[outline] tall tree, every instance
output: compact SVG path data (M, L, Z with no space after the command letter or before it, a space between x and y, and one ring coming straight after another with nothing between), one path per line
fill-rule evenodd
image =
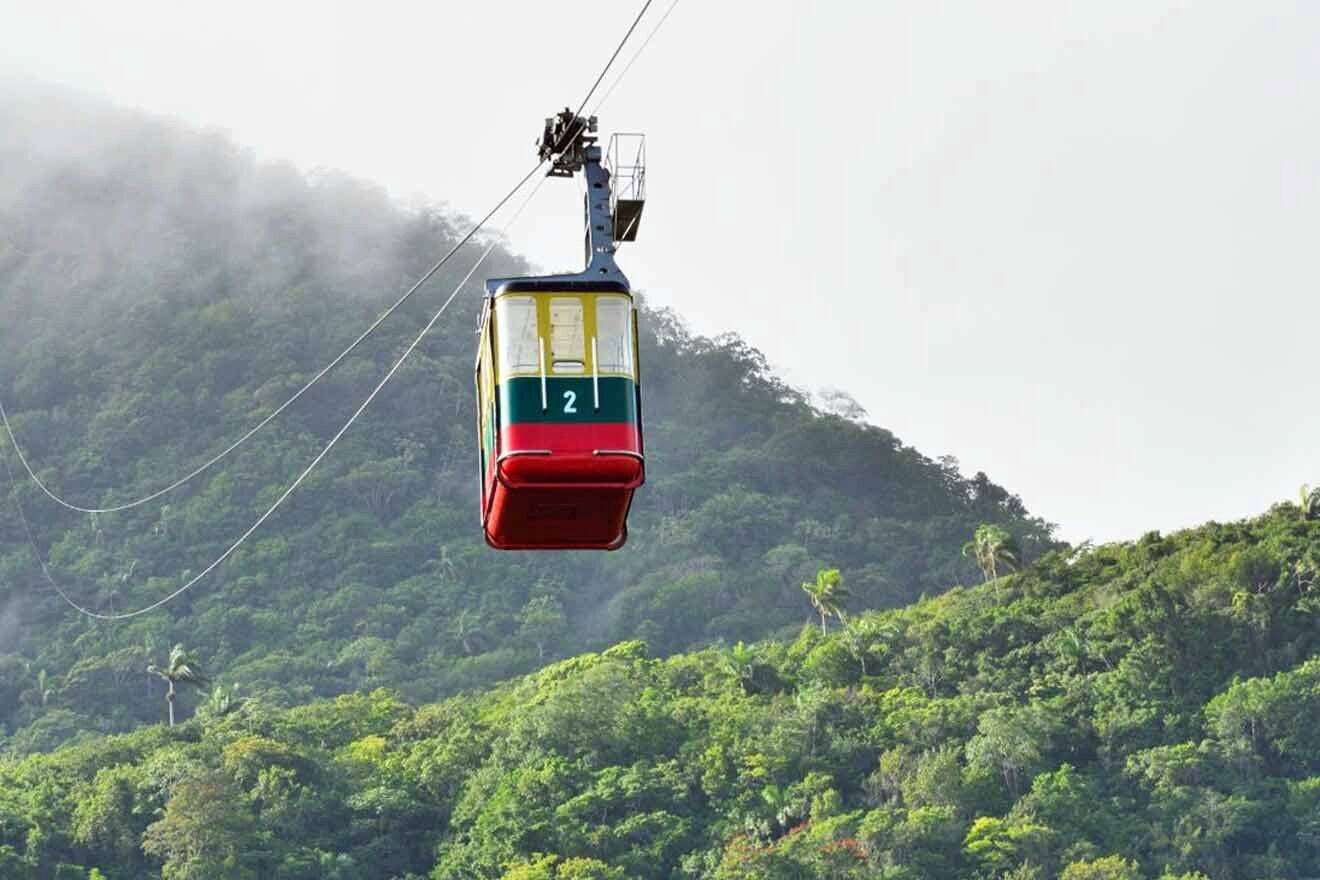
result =
M34 686L24 691L20 696L20 700L27 704L31 718L36 718L48 704L55 692L45 669L39 669L35 678Z
M532 599L524 605L518 616L519 625L518 636L534 643L537 648L539 661L544 661L547 646L552 646L563 636L567 629L567 620L562 603L556 596L542 595Z
M1308 520L1320 516L1320 485L1313 488L1308 484L1302 484L1300 488L1299 504L1301 511L1302 518Z
M745 694L750 694L754 691L753 681L755 674L757 655L757 651L740 640L732 648L720 655L721 664L725 672L738 683Z
M820 569L814 583L808 582L802 584L802 588L807 594L813 607L820 616L823 635L827 632L827 621L830 616L842 617L844 601L851 595L843 585L843 579L839 569Z
M866 660L874 652L879 653L888 652L888 643L896 636L896 630L891 626L881 624L872 618L862 617L841 617L845 644L849 652L860 663L863 676L868 674Z
M167 682L167 697L169 721L170 727L175 725L175 706L176 684L188 684L200 690L205 688L209 683L209 678L202 668L196 657L185 650L181 644L177 644L171 649L166 666L160 667L150 663L146 671L161 678Z
M1007 529L995 524L983 523L976 530L972 540L963 545L962 552L964 556L973 556L982 572L985 582L997 580L1000 565L1009 570L1018 568L1021 563L1021 553L1012 535Z
M450 624L450 630L460 646L465 656L472 656L480 651L485 641L485 637L480 615L468 608L463 608L453 619Z

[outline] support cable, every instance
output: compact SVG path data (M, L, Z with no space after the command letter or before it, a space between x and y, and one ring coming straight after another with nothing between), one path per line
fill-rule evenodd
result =
M489 245L445 301L363 402L315 457L258 519L203 570L171 593L143 607L130 612L108 614L95 611L78 603L55 580L37 546L34 535L18 495L16 481L7 456L3 457L6 472L13 490L16 506L31 548L46 579L64 601L77 612L89 618L106 621L118 621L133 618L160 608L190 589L218 567L255 533L305 480L329 453L393 377L437 322L500 241L493 238ZM511 226L541 188L544 177L524 201L505 228ZM541 168L539 163L533 174Z
M88 507L71 502L57 494L46 485L36 473L22 450L3 404L0 399L0 418L21 464L31 479L50 500L69 510L86 514L105 514L125 511L148 503L181 487L220 462L278 417L347 357L364 341L433 277L516 193L541 168L539 163L447 252L398 299L337 356L310 379L286 401L226 448L184 476L164 487L136 500L106 507Z
M678 4L680 0L672 0L671 4L652 29L649 34L611 84L604 94L595 105L592 111L593 116L597 115L667 20ZM628 236L640 218L639 214L633 218L625 229L619 241L614 242L614 252L616 256L627 242Z
M654 0L646 0L627 31L591 87L581 102L575 115L579 117L589 101L628 41L634 31L651 5Z
M79 613L93 619L111 621L130 619L160 608L190 589L225 561L282 505L323 460L397 372L430 331L499 242L493 238L486 250L368 396L325 446L265 512L221 554L197 575L169 594L148 605L130 612L104 614L82 606L70 597L52 576L39 550L19 497L8 457L4 458L16 505L32 550L46 579L69 606ZM541 169L545 163L541 161L529 172L414 287L414 291L425 282ZM601 83L653 1L647 0L582 101L578 116ZM22 454L5 417L4 421L10 442L29 475L50 497L55 498L37 479ZM511 226L539 190L543 179L519 208L506 227ZM96 511L74 507L78 511L90 513Z
M650 43L678 4L679 0L672 0L671 4L637 50L593 108L592 115L598 115L601 109Z
M23 452L4 405L0 398L0 420L27 475L51 501L71 511L87 514L106 514L124 511L144 505L176 490L215 466L277 418L346 358L438 272L482 227L525 183L524 179L435 264L338 355L320 370L288 399L226 448L172 483L135 500L106 507L89 507L72 502L53 491L38 475ZM647 0L581 103L576 115L580 115L654 0ZM597 105L597 110L627 73L673 9L673 4Z

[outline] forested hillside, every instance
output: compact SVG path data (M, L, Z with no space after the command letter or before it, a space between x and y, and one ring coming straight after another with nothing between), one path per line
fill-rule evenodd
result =
M264 700L212 700L195 719L172 729L160 726L0 764L0 875L18 877L330 878L561 880L873 878L951 880L1210 880L1315 877L1320 863L1320 627L1320 511L1282 505L1261 519L1086 550L1052 550L1027 570L893 611L854 616L845 629L805 625L795 640L710 648L657 660L640 641L567 660L481 693L414 708L385 690L280 710Z
M161 611L122 623L91 623L59 600L29 547L15 503L21 501L50 575L80 602L105 613L136 609L171 592L207 565L265 509L347 418L476 257L474 247L269 428L177 493L122 513L86 516L56 507L25 477L6 437L0 446L19 483L0 490L0 747L19 753L163 719L162 684L145 670L182 642L219 683L273 706L387 686L409 701L429 701L626 639L645 639L653 656L795 630L813 612L799 586L827 564L842 569L855 609L893 607L980 576L960 548L982 521L1006 525L1032 557L1052 547L1048 527L984 474L965 479L951 459L932 460L859 417L846 398L815 398L783 384L753 347L735 335L701 338L665 309L644 308L641 340L650 482L637 497L629 546L615 554L499 554L483 546L477 522L471 376L478 289L474 283L359 423L282 510L215 573ZM44 481L80 506L108 507L147 494L209 458L278 406L373 320L461 234L469 221L436 208L403 209L371 186L329 171L310 175L254 159L227 139L44 89L8 84L0 94L0 392L26 454ZM498 249L481 274L511 274L528 268L510 250ZM181 718L191 714L195 697L186 689L178 698Z

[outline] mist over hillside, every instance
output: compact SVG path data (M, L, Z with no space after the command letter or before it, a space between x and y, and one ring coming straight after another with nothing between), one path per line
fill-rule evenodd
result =
M879 427L861 422L846 396L821 404L777 378L757 349L733 333L712 339L689 333L679 315L643 305L641 346L649 481L636 500L629 546L615 554L499 554L483 546L477 521L471 373L480 276L525 273L526 262L502 245L379 399L285 507L215 573L159 612L121 623L94 623L73 612L54 594L28 544L15 502L21 501L51 576L79 601L103 613L138 608L174 590L209 563L257 517L342 424L480 253L468 248L356 352L251 442L175 494L122 513L84 516L56 507L26 478L4 489L0 529L0 726L11 749L44 748L89 731L123 730L161 718L160 695L143 671L178 641L199 654L219 681L283 704L365 688L391 686L410 699L432 699L627 638L643 638L659 654L794 629L812 614L799 585L827 565L842 569L857 609L894 606L980 576L960 549L980 522L1002 522L1033 556L1051 546L1050 527L984 474L965 479L952 459L932 460ZM470 221L437 208L403 209L376 187L333 172L300 173L288 165L260 162L226 138L42 87L9 83L0 94L0 391L26 455L52 489L84 506L109 506L147 494L206 460L280 404L347 344L465 231ZM21 467L5 439L3 455L21 478Z

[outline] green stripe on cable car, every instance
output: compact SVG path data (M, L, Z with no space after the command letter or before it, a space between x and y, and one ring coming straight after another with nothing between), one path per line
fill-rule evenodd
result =
M593 380L591 376L546 377L546 409L542 410L541 377L517 377L500 382L501 424L536 423L637 423L635 382L629 378L614 376L599 377L599 411L593 407Z

